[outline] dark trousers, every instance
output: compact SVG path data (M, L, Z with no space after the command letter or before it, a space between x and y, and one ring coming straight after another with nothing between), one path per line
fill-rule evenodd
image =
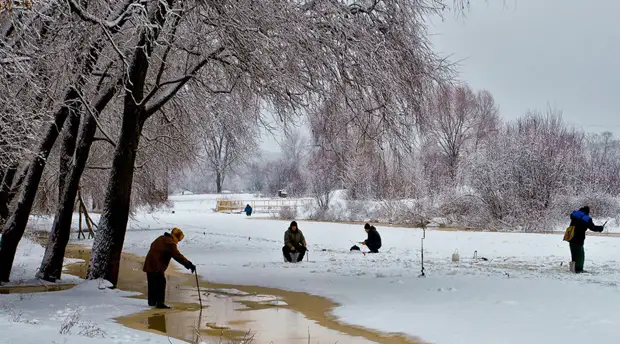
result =
M295 251L292 251L289 247L285 245L282 249L283 254L285 259L289 262L292 262L291 253L295 253L295 252L299 253L298 257L297 258L297 262L298 262L302 261L306 252L306 248L302 246L301 245L295 248Z
M575 262L575 272L583 272L583 268L585 259L585 254L584 245L582 244L576 244L570 243L569 246L570 246L571 256L571 261Z
M370 253L378 253L378 251L381 246L367 245L368 248Z
M165 302L166 279L163 272L157 272L153 273L147 273L147 280L148 302L148 306L155 306L164 304Z

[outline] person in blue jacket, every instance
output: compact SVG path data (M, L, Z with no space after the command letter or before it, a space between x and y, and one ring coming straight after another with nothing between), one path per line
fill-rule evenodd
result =
M570 216L571 221L570 226L574 226L574 233L572 238L569 242L569 244L571 255L571 259L570 268L571 272L580 273L584 271L583 269L585 258L584 243L587 229L597 232L602 232L605 226L596 226L593 222L592 218L589 216L590 210L589 206L585 206L572 212Z
M245 212L247 216L251 216L253 208L252 210L252 207L248 204L247 204L244 210L244 212Z

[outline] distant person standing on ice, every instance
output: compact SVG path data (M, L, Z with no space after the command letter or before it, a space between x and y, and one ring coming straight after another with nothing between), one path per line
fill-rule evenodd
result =
M284 257L288 262L292 262L291 254L298 253L297 262L302 261L307 250L306 245L306 241L304 235L298 227L296 221L292 221L288 229L285 233L284 238L284 246L282 250Z
M252 206L251 208L250 204L247 204L244 210L244 212L245 212L247 216L251 216L252 212Z
M571 254L570 272L580 273L584 271L583 269L585 257L584 244L587 229L597 232L602 232L605 226L596 226L593 222L592 218L589 216L590 210L588 206L586 206L572 212L570 216L571 222L565 233L564 240L569 242Z
M166 309L171 308L165 304L165 298L166 280L164 273L168 267L171 257L193 273L197 268L178 251L177 244L185 237L181 229L174 227L170 233L165 233L157 238L151 245L144 263L143 271L147 273L148 297L148 302L149 306L155 306L161 309Z
M378 250L381 248L382 244L380 235L375 227L370 225L369 223L366 223L364 228L368 236L366 240L359 243L366 246L367 246L371 254L372 253L378 253Z

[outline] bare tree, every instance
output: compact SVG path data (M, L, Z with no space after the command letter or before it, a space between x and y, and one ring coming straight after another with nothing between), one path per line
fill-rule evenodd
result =
M420 123L422 131L429 143L435 143L439 146L445 161L449 181L456 186L459 167L465 150L471 145L478 146L479 142L492 133L498 122L497 117L498 111L489 92L482 91L477 96L469 86L462 86L440 85L435 89L426 106L427 114Z
M308 162L308 168L311 168L313 172L311 175L310 180L311 189L319 207L319 217L323 217L328 209L333 194L338 184L337 169L334 160L335 156L327 151L319 148L312 153Z
M196 127L200 129L196 133L202 152L200 161L204 163L215 175L216 189L217 193L221 193L226 177L232 172L247 162L257 152L258 126L258 114L259 108L256 100L245 101L240 99L243 95L233 93L218 96L213 100L206 103L202 113L197 113L195 117Z

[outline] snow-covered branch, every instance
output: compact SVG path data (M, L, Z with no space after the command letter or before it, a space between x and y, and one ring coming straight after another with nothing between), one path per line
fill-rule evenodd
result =
M214 51L201 61L189 70L187 74L179 78L161 83L162 84L156 86L145 99L145 114L147 117L158 111L162 107L172 98L176 95L183 86L193 78L194 78L201 69L210 62L212 57L219 55L224 49L222 46ZM158 93L158 91L165 87L165 89Z
M138 4L136 0L126 0L117 17L110 20L104 20L97 17L89 13L85 10L74 0L67 0L69 4L71 9L83 20L91 23L99 25L102 27L116 31L122 24L131 14L134 8L138 8L143 9L147 2L144 0L140 0Z

